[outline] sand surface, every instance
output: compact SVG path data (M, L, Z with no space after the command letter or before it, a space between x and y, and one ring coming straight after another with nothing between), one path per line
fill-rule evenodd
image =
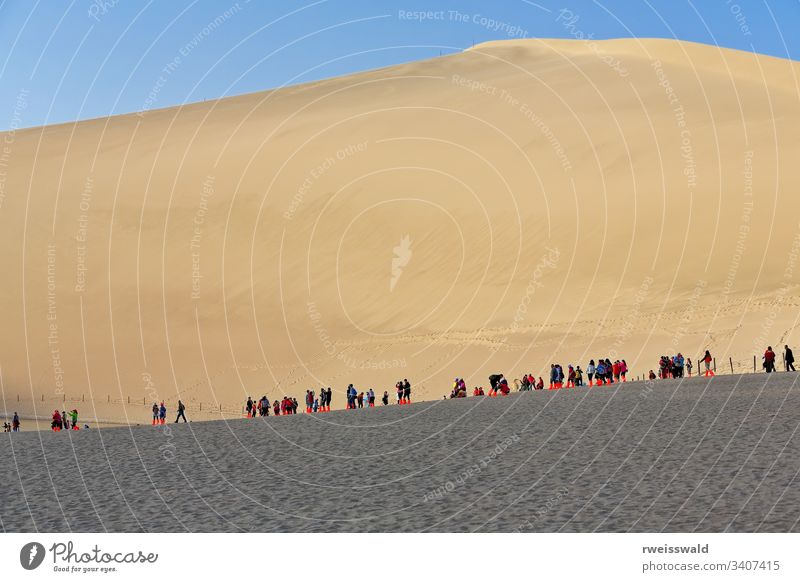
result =
M416 398L439 399L458 375L472 386L498 370L511 377L603 356L626 358L634 375L646 373L663 353L683 352L693 358L709 347L722 365L744 372L767 345L800 344L797 258L800 254L800 105L796 62L679 41L632 39L597 42L532 40L491 43L445 57L292 87L175 108L2 134L6 171L0 182L0 268L3 274L0 386L5 412L47 418L66 399L87 419L129 423L148 422L151 401L186 402L194 418L239 417L246 396L298 396L310 387L333 386L335 407L348 383L382 392L404 377L413 381Z
M505 398L470 398L329 414L169 426L169 430L135 427L56 434L33 432L1 436L0 463L7 478L0 489L0 523L4 531L345 531L800 531L799 387L796 373L772 375L751 375L628 384L604 388L518 393Z

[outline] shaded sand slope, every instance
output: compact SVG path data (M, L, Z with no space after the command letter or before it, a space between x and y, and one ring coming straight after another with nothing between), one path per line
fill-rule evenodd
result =
M168 433L147 427L119 428L73 434L29 433L2 437L0 460L10 476L0 492L0 516L5 531L441 531L798 531L800 514L797 418L800 400L796 374L734 376L661 382L650 388L644 383L629 383L620 387L519 393L506 398L473 398L323 415L173 425Z
M745 371L766 345L800 341L796 328L799 144L798 66L790 61L678 41L636 39L598 42L531 40L484 44L459 54L294 87L175 108L12 133L0 218L3 328L0 353L6 409L47 416L61 396L88 398L81 414L109 420L146 421L151 400L183 398L200 419L199 403L235 414L247 396L301 395L311 386L390 388L398 378L411 378L418 398L439 398L459 375L476 385L495 371L543 373L551 361L582 363L602 355L626 358L634 373L645 373L662 353L681 350L693 358L708 346L719 359Z

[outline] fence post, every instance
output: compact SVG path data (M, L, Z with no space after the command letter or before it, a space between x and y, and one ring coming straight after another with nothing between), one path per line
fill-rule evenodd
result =
M753 371L755 374L756 370L756 357L754 354L753 359Z
M62 402L65 402L65 394L66 393L62 394Z
M199 407L199 411L202 412L202 402L200 402Z
M43 403L44 401L44 396L42 393L41 400Z
M85 402L85 395L82 394L82 402Z
M130 404L130 396L128 396L127 399L127 403Z
M713 358L713 369L716 374L717 369L716 366L716 358Z
M733 374L733 370L732 357L729 357L730 366L731 370L731 374Z
M107 395L107 400L109 404L110 402L110 395Z

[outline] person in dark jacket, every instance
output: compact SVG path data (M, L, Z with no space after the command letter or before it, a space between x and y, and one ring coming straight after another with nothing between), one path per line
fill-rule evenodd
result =
M786 371L795 371L795 368L793 364L794 360L793 353L789 346L785 344L785 350L784 359Z
M177 411L176 424L179 420L179 419L183 418L184 421L186 424L187 420L185 416L185 407L181 400L178 400Z

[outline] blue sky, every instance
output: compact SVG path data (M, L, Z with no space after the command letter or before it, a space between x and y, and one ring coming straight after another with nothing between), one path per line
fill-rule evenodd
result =
M586 0L403 1L311 0L169 0L0 0L0 130L92 118L245 93L445 54L488 40L525 37L566 38L576 29L600 39L631 36L678 38L796 59L800 56L800 0L608 0L601 2ZM572 28L563 26L564 8L577 18ZM430 12L423 19L416 11Z

